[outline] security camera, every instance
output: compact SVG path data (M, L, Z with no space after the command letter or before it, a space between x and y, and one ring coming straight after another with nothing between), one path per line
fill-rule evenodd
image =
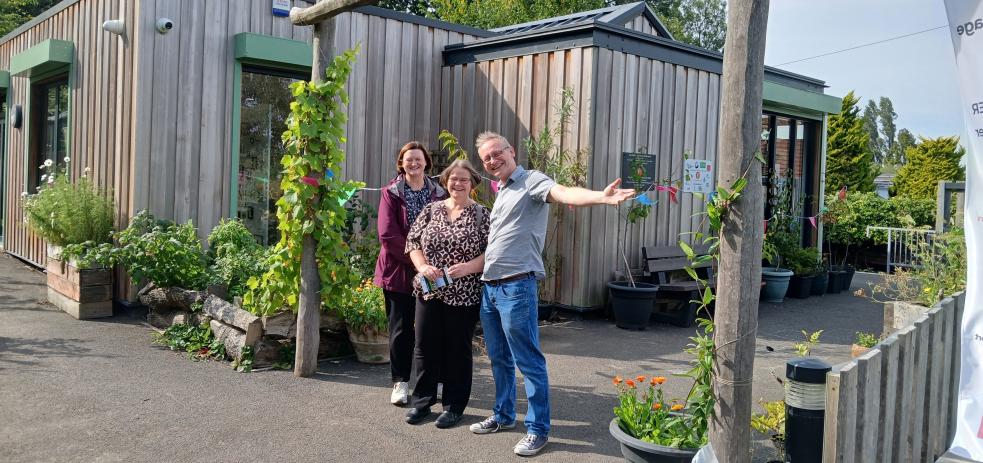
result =
M170 19L166 18L159 18L156 24L157 29L160 33L164 34L170 31L174 26L174 21Z

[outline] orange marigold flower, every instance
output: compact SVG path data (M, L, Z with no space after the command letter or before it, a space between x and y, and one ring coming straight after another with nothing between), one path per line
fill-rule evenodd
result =
M651 378L651 384L654 385L659 385L663 384L666 380L666 378L661 376L655 377L655 376Z
M636 386L635 382L633 380L629 379L628 378L625 382L629 388L635 388Z
M659 410L662 408L662 404L660 403L654 403L652 407L654 411L655 410Z
M623 380L622 379L620 376L616 376L612 379L612 383L615 385L617 385L621 384Z
M678 411L682 409L683 409L684 406L681 404L673 404L671 408L672 411Z

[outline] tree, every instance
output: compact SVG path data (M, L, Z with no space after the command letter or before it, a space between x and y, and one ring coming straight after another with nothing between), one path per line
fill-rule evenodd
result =
M953 137L926 138L922 137L916 146L908 148L906 152L907 161L902 167L895 178L893 189L893 194L906 196L917 199L928 198L935 198L938 181L957 181L965 179L965 170L960 164L960 159L965 155L965 150L960 146L958 137Z
M864 128L867 133L869 138L868 147L871 151L874 162L883 163L884 158L883 145L883 140L881 139L878 121L880 111L876 103L872 100L868 100L868 103L863 112L863 118Z
M906 163L906 156L905 154L909 148L914 147L917 143L917 141L912 133L906 129L902 129L898 132L897 141L894 148L896 153L892 155L891 162L898 165L902 165Z
M0 37L3 37L21 25L29 21L57 4L61 0L5 0L0 3Z
M723 0L651 0L647 2L676 40L716 51L723 50L726 33L727 11L727 2Z
M430 0L382 0L376 5L380 7L421 16L426 16L430 13L432 8Z
M889 98L882 96L879 102L879 115L881 130L884 138L883 152L889 159L894 152L896 144L896 133L897 129L896 125L897 113L894 111L893 104Z
M869 135L864 129L864 121L858 116L859 110L856 106L858 99L851 90L843 99L840 113L829 117L826 177L826 191L836 191L845 185L849 191L868 192L874 190L873 180L879 174L873 163L873 157L869 147Z

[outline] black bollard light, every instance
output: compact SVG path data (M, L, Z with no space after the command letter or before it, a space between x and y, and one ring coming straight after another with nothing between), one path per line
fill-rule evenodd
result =
M786 420L785 424L786 454L787 461L793 463L822 462L822 456L826 387L826 375L831 369L830 365L815 357L807 357L787 361L785 388Z

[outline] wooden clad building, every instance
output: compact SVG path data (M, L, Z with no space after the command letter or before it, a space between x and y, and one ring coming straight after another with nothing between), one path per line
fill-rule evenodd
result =
M293 27L287 18L273 14L270 0L66 0L0 40L0 149L2 174L0 234L5 251L38 265L44 257L44 244L24 229L20 193L34 189L40 180L37 167L46 159L70 158L72 175L87 173L115 196L121 225L141 209L178 221L193 220L203 236L223 217L240 217L261 242L275 241L276 225L272 206L278 196L279 135L289 108L289 82L310 78L310 27ZM715 160L719 106L721 55L676 42L642 2L486 31L372 7L362 8L335 18L335 49L361 48L347 88L350 96L345 175L379 187L394 175L394 154L403 143L414 138L435 149L441 128L456 134L466 149L481 130L499 130L518 147L520 162L526 160L521 141L556 120L555 109L564 88L572 89L577 109L561 145L588 153L587 187L600 188L620 174L621 152L655 153L660 178L680 176L683 157ZM764 122L771 136L761 146L778 172L792 168L806 212L820 207L825 114L839 110L839 99L823 94L823 82L773 69L766 70ZM573 307L597 307L606 300L604 285L618 266L617 240L625 231L615 208L594 208L568 212L552 251L564 258L551 298ZM662 197L650 219L628 231L629 258L636 265L642 244L671 244L679 234L699 226L691 216L703 203L681 193L678 206ZM106 31L102 23L121 19L122 34ZM371 204L379 198L370 193L364 198Z

